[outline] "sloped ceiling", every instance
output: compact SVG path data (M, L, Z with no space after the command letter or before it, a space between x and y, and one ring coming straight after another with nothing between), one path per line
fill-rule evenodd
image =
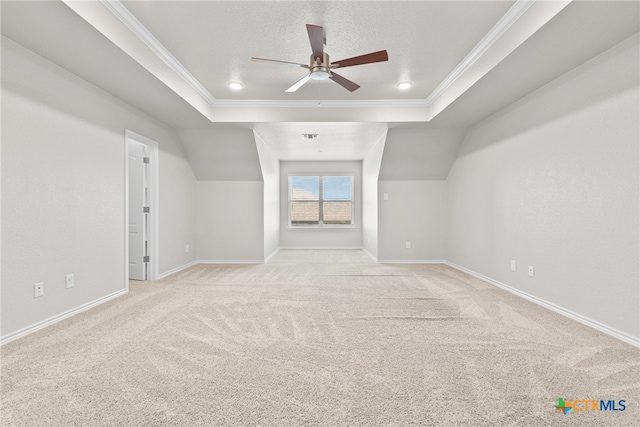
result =
M388 130L379 176L379 180L442 180L446 179L465 134L465 130L458 128L433 128L426 124L417 124L413 123L394 127Z
M597 55L637 33L640 29L640 2L630 1L573 1L511 54L498 64L429 123L435 126L449 126L468 127L487 117L558 78Z
M192 129L179 131L178 135L184 146L189 161L198 181L263 181L254 134L250 127L233 126L222 124L209 125L206 129Z
M252 132L253 128L282 159L311 159L314 149L318 159L358 159L381 127L390 127L381 178L441 179L457 150L463 130L639 31L639 3L635 1L403 1L160 1L124 2L90 1L1 1L2 34L178 130L199 179L258 179L259 171ZM387 48L390 61L345 69L340 72L363 87L351 94L329 80L310 85L291 95L283 91L301 77L299 69L250 62L249 57L256 56L304 63L311 54L304 25L308 23L323 25L327 40L326 49L334 60ZM329 150L312 145L302 146L294 139L304 126L341 124L332 131L344 140L333 139ZM225 84L236 79L245 84L243 91L233 92ZM404 79L415 83L409 91L399 91L394 85ZM161 47L174 59L169 61L155 50ZM138 23L133 27L123 21L127 15ZM155 42L135 32L149 34ZM242 158L242 166L231 166ZM118 16L114 8L126 12ZM421 167L413 160L422 158Z
M207 125L209 121L177 94L95 29L95 28L60 1L0 1L1 21L0 29L3 35L119 98L131 105L164 122L175 128Z

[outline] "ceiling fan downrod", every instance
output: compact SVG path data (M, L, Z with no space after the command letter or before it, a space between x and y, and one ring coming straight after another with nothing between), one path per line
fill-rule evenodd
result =
M319 57L314 57L314 54L311 55L310 68L310 75L311 79L316 80L325 80L331 76L330 67L329 55L325 52L323 52L323 57L321 62Z

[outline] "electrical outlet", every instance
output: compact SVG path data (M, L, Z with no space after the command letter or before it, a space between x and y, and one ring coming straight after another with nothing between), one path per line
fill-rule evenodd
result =
M383 200L388 200L389 198L389 197L388 193L383 193Z
M187 243L185 251L188 253L189 251L189 246Z
M533 266L529 266L528 269L528 273L530 277L534 277L534 268Z
M65 276L65 280L66 288L70 288L74 287L74 274L68 274Z
M34 297L39 297L43 296L44 292L44 284L43 282L39 282L34 285Z
M517 271L517 264L516 260L511 260L511 271Z
M410 249L411 247L411 242L406 242L405 245L406 249Z

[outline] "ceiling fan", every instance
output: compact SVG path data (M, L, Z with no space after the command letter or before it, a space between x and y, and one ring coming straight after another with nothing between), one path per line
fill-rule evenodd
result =
M352 66L387 61L388 55L386 50L379 51L330 63L329 56L324 50L325 41L323 27L315 25L306 24L312 51L309 65L297 63L259 58L252 57L251 60L255 62L265 62L304 68L309 70L309 73L285 91L288 92L294 92L310 80L321 80L330 79L352 92L358 89L359 85L337 74L333 70L337 68L343 68Z

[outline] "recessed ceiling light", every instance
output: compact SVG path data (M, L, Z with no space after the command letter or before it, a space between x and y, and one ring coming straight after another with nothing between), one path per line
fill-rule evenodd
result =
M230 82L229 84L228 82L228 87L234 90L239 90L243 88L243 86L241 83L237 82Z
M397 84L397 88L401 90L405 90L410 88L412 85L412 83L407 81L403 82L401 82Z

